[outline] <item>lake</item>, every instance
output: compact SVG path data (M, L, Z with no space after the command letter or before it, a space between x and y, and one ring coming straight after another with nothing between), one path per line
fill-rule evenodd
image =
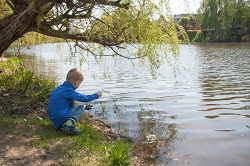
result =
M108 58L98 64L91 56L85 58L86 63L80 65L77 59L68 58L65 62L66 57L59 54L58 49L64 55L70 55L69 47L65 46L59 48L54 44L46 44L42 46L35 46L28 48L21 48L20 52L28 55L20 57L28 68L38 75L55 78L58 83L62 83L68 71L75 67L80 68L85 78L78 91L85 94L91 94L99 90L103 90L103 97L91 103L93 108L89 113L111 124L113 130L118 134L129 138L134 142L137 153L143 153L149 165L164 165L219 166L223 165L232 166L245 166L250 165L250 44L246 43L234 44L202 44L182 45L178 63L168 63L160 67L158 77L154 80L146 67L138 67L137 60L132 64L130 60L119 58L115 60Z

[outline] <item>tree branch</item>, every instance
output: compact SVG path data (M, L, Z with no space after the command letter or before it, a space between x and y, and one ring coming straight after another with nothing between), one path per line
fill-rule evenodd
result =
M123 40L119 41L115 41L107 39L105 36L99 37L92 36L90 39L89 34L70 34L66 32L57 30L50 29L46 29L43 27L39 27L39 29L33 28L30 31L38 32L39 33L53 37L61 38L66 39L77 40L87 42L92 42L100 44L104 46L114 46L119 45L123 43L125 42Z
M17 18L17 15L13 14L8 16L7 16L2 19L0 19L0 32L3 28L4 30L11 22Z
M129 3L121 3L120 4L121 0L114 1L104 0L93 0L95 1L91 0L83 0L84 2L89 3L94 3L99 5L103 5L116 6L116 7L128 9L129 7Z
M77 42L76 40L75 45L76 46L80 48L89 52L96 57L99 56L104 56L109 57L107 56L113 57L115 55L119 56L123 58L132 60L135 59L145 58L146 56L146 55L134 57L128 56L123 55L119 53L115 50L114 50L113 46L108 46L108 48L109 48L115 53L113 54L108 54L100 55L95 53L86 46L83 44L79 44L78 40ZM118 46L115 47L120 48L125 49L125 48Z
M86 46L82 45L81 45L77 42L75 42L75 46L79 47L80 48L89 52L96 57L99 56L106 56L106 57L110 56L110 57L115 55L128 59L138 59L136 57L132 58L128 56L123 56L125 55L120 54L111 47L107 47L109 48L115 53L113 54L108 54L100 55L95 53Z

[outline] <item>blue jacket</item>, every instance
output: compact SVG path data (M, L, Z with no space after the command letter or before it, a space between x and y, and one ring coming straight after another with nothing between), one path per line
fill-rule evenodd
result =
M74 99L75 101L88 102L96 99L99 98L99 97L97 93L95 93L91 95L84 95L79 93L75 91L75 87L70 83L66 81L61 85L59 86L51 92L49 102L48 109L47 111L49 115L49 117L54 124L54 128L59 128L67 121L72 110L74 103Z

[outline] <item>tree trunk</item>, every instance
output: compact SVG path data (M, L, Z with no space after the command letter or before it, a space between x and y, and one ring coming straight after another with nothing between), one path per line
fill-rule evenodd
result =
M34 12L31 8L28 7L23 13L16 18L7 26L0 32L0 54L1 56L3 52L16 40L21 37L26 33L28 32L33 22L36 21L38 14Z
M42 12L38 9L46 3L46 0L34 0L26 9L19 13L11 15L8 19L4 18L5 19L0 20L1 25L0 30L0 56L2 56L3 52L16 40L21 37L26 33L30 31L32 27L36 27L38 18L39 18L39 12Z

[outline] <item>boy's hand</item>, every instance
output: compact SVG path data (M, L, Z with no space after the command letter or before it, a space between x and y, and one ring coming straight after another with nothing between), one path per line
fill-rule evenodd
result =
M90 110L91 109L93 105L87 104L85 108L85 109Z
M102 95L102 91L98 91L97 93L99 96L100 98Z

